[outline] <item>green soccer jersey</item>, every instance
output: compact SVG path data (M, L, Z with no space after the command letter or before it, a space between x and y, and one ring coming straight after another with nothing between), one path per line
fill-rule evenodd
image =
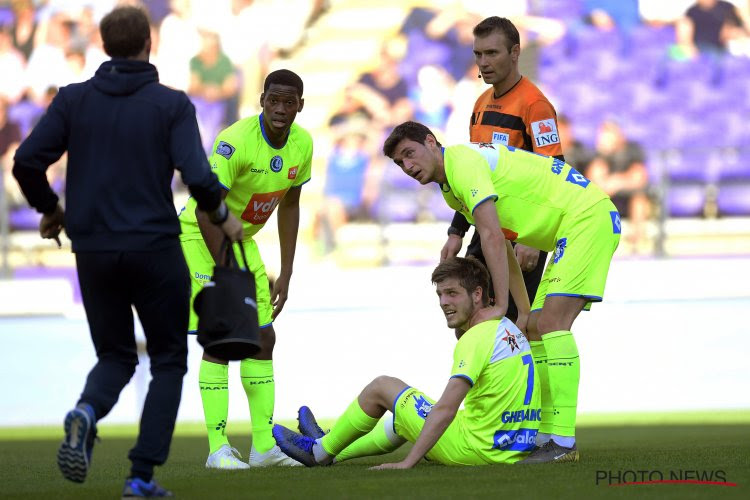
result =
M444 161L447 184L441 186L444 198L450 207L460 212L474 225L473 211L481 202L494 198L500 223L506 238L548 252L554 250L557 239L556 234L564 217L575 217L602 200L608 198L607 194L571 166L557 159L499 144L487 144L482 143L449 146L444 149Z
M240 120L221 132L216 139L209 161L220 182L228 191L226 202L230 211L242 220L245 238L252 237L263 227L289 189L300 186L310 180L313 147L311 135L297 124L292 124L286 143L279 149L274 148L266 139L262 114ZM180 214L183 241L201 237L195 214L196 202L194 198L190 198Z
M541 396L528 341L512 322L505 318L481 323L469 329L458 341L454 351L454 360L451 377L461 377L472 385L464 400L464 409L460 414L462 433L467 444L488 463L504 462L508 455L513 455L533 449L541 417Z

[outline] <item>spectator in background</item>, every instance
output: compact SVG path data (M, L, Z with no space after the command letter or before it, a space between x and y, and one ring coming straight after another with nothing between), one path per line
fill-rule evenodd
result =
M638 0L585 0L584 5L584 13L586 21L598 29L606 31L618 29L626 33L630 31L636 26L640 24L640 15L639 11Z
M599 127L597 134L595 156L585 171L588 178L604 190L610 197L622 216L630 220L631 228L628 235L624 235L636 250L645 236L645 222L649 214L650 206L646 191L648 183L648 175L645 164L645 154L640 145L627 139L618 123L611 118L604 121Z
M746 39L750 33L736 6L729 2L722 0L697 0L677 23L677 44L685 53L689 57L695 57L698 53L721 54L727 51L728 43L735 40Z
M13 45L10 24L0 25L0 75L4 75L0 79L0 99L4 98L12 103L17 102L21 97L23 90L23 81L22 77L25 67L25 61L24 57Z
M238 102L233 98L237 95L239 84L235 69L228 57L222 52L218 34L214 32L203 30L201 34L201 48L198 54L190 60L190 83L188 91L196 107L204 148L208 153L212 148L212 141L227 124L227 115L236 116L236 109L229 110L230 103L236 106Z
M315 220L313 231L315 238L322 243L325 254L331 252L336 247L336 231L347 222L368 220L370 209L378 193L378 177L376 173L378 162L373 160L375 149L374 141L368 139L367 131L370 125L367 120L355 118L349 121L346 129L339 129L340 134L336 139L328 159L322 203Z
M570 120L566 115L559 115L557 120L561 146L566 162L574 167L581 172L586 171L594 156L594 151L576 138L574 134Z
M59 87L72 83L70 67L66 58L70 48L71 32L71 26L66 15L62 12L55 12L50 16L41 32L44 37L44 42L35 46L28 61L26 74L31 97L35 102L40 102L45 91L51 86Z
M431 64L420 67L417 76L417 85L412 87L410 91L410 98L414 107L414 115L415 119L429 127L443 132L452 109L451 99L455 86L455 82L449 73L440 66Z
M16 182L13 182L11 175L12 157L21 141L22 138L19 125L9 119L8 110L8 102L4 97L0 96L0 169L2 172L2 179L4 190L8 200L8 206L13 207L23 204L24 200Z
M179 90L187 90L190 82L190 60L200 50L201 44L200 34L192 18L192 11L191 0L169 0L170 13L163 20L159 29L158 70L161 83Z
M38 25L32 0L12 0L11 4L15 17L15 22L12 29L12 38L14 47L21 53L27 62L30 58L36 42Z
M399 62L404 58L405 42L400 38L395 38L386 42L381 49L381 56L377 66L371 71L363 75L351 89L353 97L371 114L375 117L375 121L380 127L391 128L397 124L409 119L413 113L413 106L409 99L409 86L399 73Z

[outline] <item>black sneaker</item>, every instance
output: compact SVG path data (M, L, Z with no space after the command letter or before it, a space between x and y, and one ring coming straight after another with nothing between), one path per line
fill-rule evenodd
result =
M96 427L93 417L83 407L76 407L68 412L65 417L64 426L65 437L59 448L57 455L58 466L64 477L71 481L81 483L85 481L88 469L90 466L93 448L96 437Z
M558 463L571 462L579 462L579 454L575 445L570 448L561 446L554 442L551 438L547 443L536 449L527 457L516 464Z
M174 496L172 492L163 488L153 479L149 483L139 478L128 478L125 482L122 495L122 499L149 497L172 497Z
M325 434L318 424L311 410L306 406L299 407L298 416L298 430L304 435L316 439L322 438Z
M308 467L313 467L319 465L315 459L312 449L315 442L314 438L297 433L283 426L276 424L273 428L272 433L275 440L280 449L288 456Z

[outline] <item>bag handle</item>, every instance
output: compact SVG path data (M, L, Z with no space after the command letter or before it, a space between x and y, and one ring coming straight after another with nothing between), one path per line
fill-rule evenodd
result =
M240 267L234 254L233 249L234 243L226 237L222 241L219 254L223 259L223 265L227 267L234 267L238 268ZM244 265L246 270L250 269L248 263L242 242L238 242L238 244Z

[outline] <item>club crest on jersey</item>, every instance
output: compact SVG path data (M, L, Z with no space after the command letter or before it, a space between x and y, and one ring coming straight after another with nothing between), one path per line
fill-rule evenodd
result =
M281 171L283 167L283 160L280 156L276 155L271 159L270 164L270 168L272 171L277 173Z
M219 155L224 157L229 160L235 151L235 147L234 147L228 143L223 141L219 141L215 152Z
M492 137L491 142L493 143L497 143L505 145L509 145L509 134L505 133L497 132L496 131L492 133Z
M556 123L554 118L533 122L531 124L532 133L537 147L543 147L554 144L558 144L560 141Z

